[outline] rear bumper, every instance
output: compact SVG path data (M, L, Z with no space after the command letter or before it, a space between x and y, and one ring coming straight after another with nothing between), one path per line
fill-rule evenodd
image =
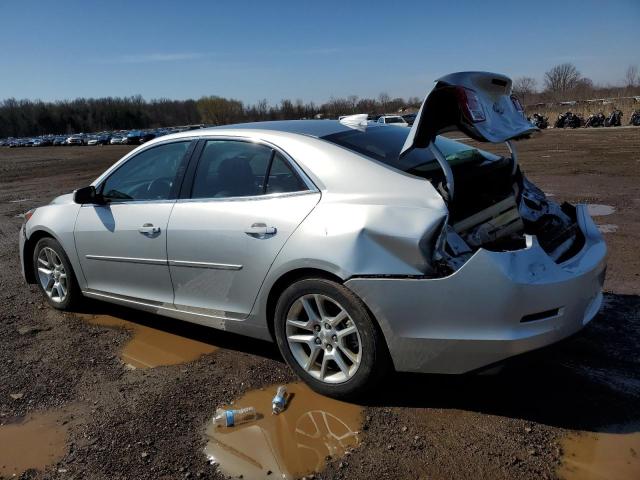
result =
M527 249L509 252L492 252L481 249L461 268L449 277L434 279L400 279L354 278L345 284L362 298L378 320L388 345L396 370L431 373L462 373L480 368L518 354L554 343L580 330L597 314L602 302L602 288L606 266L606 244L583 205L577 207L577 220L585 238L585 245L577 255L562 264L554 263L532 237Z

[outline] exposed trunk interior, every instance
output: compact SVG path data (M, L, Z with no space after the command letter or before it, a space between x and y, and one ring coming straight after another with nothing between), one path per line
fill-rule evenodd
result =
M522 249L527 245L525 235L536 236L540 245L553 260L560 263L575 254L581 247L583 239L577 224L575 207L567 203L560 205L548 199L542 191L524 177L519 168L514 168L514 160L508 156L497 159L488 159L479 151L474 149L464 153L472 157L452 167L456 188L455 198L449 200L442 170L435 168L429 171L411 171L415 175L419 175L429 180L448 203L449 216L433 252L439 274L449 274L462 266L479 247L493 251L506 251Z

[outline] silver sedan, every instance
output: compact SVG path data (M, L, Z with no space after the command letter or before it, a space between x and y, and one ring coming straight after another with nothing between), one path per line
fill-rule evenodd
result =
M557 205L526 179L518 165L513 141L537 130L527 122L506 76L468 71L441 78L426 99L411 130L371 124L364 115L345 117L338 121L311 120L255 123L184 132L149 141L124 157L91 184L27 213L20 235L20 253L26 281L38 284L52 307L69 310L86 296L277 343L289 366L316 391L338 397L353 396L376 384L389 370L443 373L465 373L562 339L583 328L600 309L606 254L605 242L583 206ZM454 128L481 142L507 142L511 155L498 156L440 136Z

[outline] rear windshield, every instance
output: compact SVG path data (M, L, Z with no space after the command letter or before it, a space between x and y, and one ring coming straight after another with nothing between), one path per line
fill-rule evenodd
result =
M437 162L431 151L426 148L414 149L399 160L399 154L409 133L409 128L394 128L372 126L363 131L355 129L325 136L323 139L406 172L424 173L439 169ZM484 161L498 159L499 157L439 135L436 140L436 144L452 166L467 162L480 163Z
M404 120L398 117L388 117L385 119L385 123L404 123Z

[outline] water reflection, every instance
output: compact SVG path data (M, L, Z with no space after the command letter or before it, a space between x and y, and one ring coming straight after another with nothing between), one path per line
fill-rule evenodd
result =
M184 363L195 360L204 354L210 353L216 350L215 346L161 330L108 315L94 315L80 314L81 318L92 324L115 328L122 328L132 331L133 335L120 353L121 360L131 368L151 368L164 365L172 365Z
M62 423L60 411L48 411L31 415L19 423L11 423L0 426L0 477L17 475L29 469L36 469L41 470L59 460L66 452L66 428Z
M271 401L276 391L276 387L248 392L233 404L234 408L253 406L257 409L260 419L247 424L229 428L215 428L211 422L207 429L208 442L204 452L211 461L217 463L225 475L247 479L278 478L296 478L320 470L324 467L327 456L340 457L351 447L358 446L362 407L321 396L302 383L295 383L286 385L291 397L284 412L276 416L271 413Z

